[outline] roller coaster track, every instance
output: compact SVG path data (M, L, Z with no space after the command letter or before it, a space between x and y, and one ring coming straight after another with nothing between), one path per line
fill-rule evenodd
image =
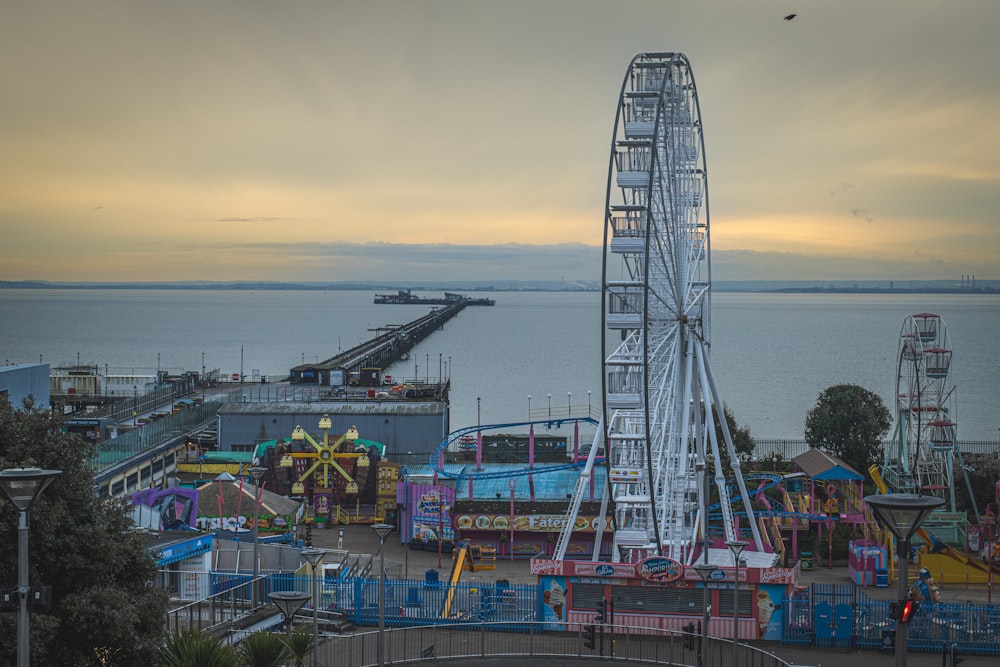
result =
M471 434L487 430L491 431L515 427L536 426L544 426L548 428L558 428L564 425L581 422L597 425L597 421L590 417L569 417L565 418L466 427L448 434L439 444L430 456L429 464L438 475L452 479L467 478L475 480L510 478L544 474L561 470L580 468L585 465L585 461L576 461L571 463L528 467L518 470L508 470L496 472L480 471L470 472L464 469L460 472L448 471L440 462L444 459L442 455L450 445Z

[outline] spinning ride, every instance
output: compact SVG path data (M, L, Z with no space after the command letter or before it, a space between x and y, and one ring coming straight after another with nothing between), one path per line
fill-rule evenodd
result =
M280 467L294 467L296 477L291 489L292 495L307 495L314 504L317 496L328 494L326 504L316 513L326 515L332 503L340 504L349 497L355 497L360 493L359 481L363 483L370 466L369 454L362 448L360 452L354 448L359 436L357 429L352 426L347 432L332 441L329 434L332 424L330 417L325 414L318 423L323 434L321 443L314 439L300 426L296 426L291 435L293 441L309 443L313 451L296 451L282 456Z
M739 539L722 464L721 448L725 446L757 551L764 550L709 363L711 285L707 172L702 127L694 78L686 56L670 52L637 55L630 64L619 96L607 186L603 266L602 332L603 368L603 435L610 492L603 494L605 503L613 503L614 559L633 563L650 556L666 556L689 565L707 546L708 475L713 473L726 541ZM592 459L581 475L567 527L557 546L556 558L560 558L577 508ZM724 442L718 441L713 415L718 415Z

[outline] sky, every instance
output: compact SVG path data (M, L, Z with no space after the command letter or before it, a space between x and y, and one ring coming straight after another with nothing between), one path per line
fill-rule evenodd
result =
M619 90L631 58L642 52L680 52L689 58L698 88L708 168L713 275L716 280L998 279L1000 263L1000 4L994 0L608 0L126 1L3 2L0 8L0 280L102 281L247 280L600 280L608 160Z

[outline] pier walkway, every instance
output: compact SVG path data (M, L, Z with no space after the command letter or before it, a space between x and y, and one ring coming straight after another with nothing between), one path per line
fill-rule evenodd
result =
M294 384L317 384L325 386L348 385L352 373L359 374L365 368L385 368L395 361L407 359L412 348L465 308L468 303L464 300L456 300L448 305L433 310L428 314L404 325L387 325L377 331L387 331L372 339L319 363L302 364L290 369L290 382Z

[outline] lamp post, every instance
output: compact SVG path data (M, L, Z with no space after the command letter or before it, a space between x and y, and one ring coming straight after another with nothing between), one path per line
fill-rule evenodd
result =
M701 642L698 659L698 667L702 667L705 663L705 656L707 652L707 644L708 628L711 613L708 580L718 568L713 564L708 563L706 559L706 562L697 563L694 567L703 583L703 620L701 632Z
M385 539L394 528L394 525L384 524L375 524L371 527L378 537L380 542L379 551L380 582L378 607L379 617L379 623L377 653L379 667L384 667L385 663L385 641L384 637L385 623L385 589L386 579L384 563L384 547Z
M733 636L734 648L739 638L739 600L740 570L740 555L748 545L747 542L739 540L730 540L725 543L733 555L735 570L734 590L733 601Z
M254 520L253 551L253 566L252 593L251 600L253 609L257 607L259 598L258 593L259 559L259 511L261 496L260 482L267 469L259 466L253 466L248 471L253 479L255 491Z
M327 552L325 549L313 548L306 548L301 551L301 555L310 563L312 570L312 582L313 590L312 594L313 614L313 624L314 652L318 650L319 640L318 609L320 603L319 586L318 567L322 562Z
M0 471L0 486L19 511L18 538L18 586L17 591L19 603L16 634L17 638L17 667L29 667L30 647L28 600L30 591L29 580L29 563L28 544L30 511L34 501L56 476L62 474L62 470L45 470L37 468L13 468Z
M308 593L297 591L277 591L269 594L270 601L275 604L283 614L286 625L286 634L290 634L292 620L295 614L303 607L310 596Z
M911 494L897 493L895 494L865 496L864 500L871 509L877 521L892 532L899 542L897 557L899 565L898 580L898 598L901 603L908 595L908 563L910 548L910 540L922 523L932 511L944 505L944 500L936 497ZM895 667L906 667L907 636L907 625L897 622L895 648Z

